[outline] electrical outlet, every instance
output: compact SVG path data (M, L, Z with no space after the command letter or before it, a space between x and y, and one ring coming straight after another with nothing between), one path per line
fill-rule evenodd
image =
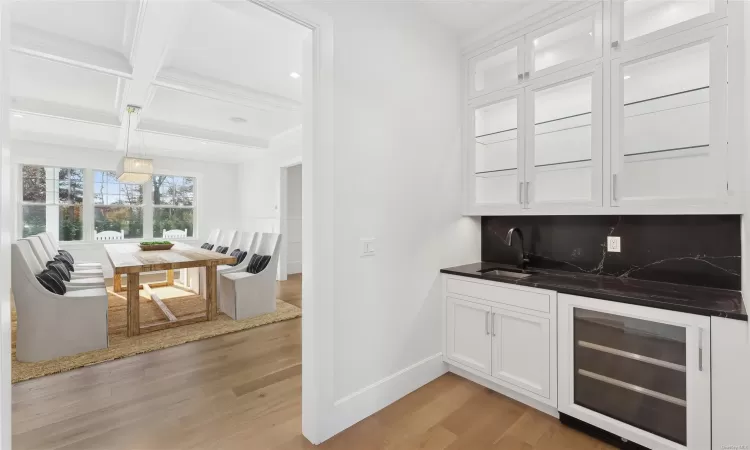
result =
M375 238L363 238L359 241L361 241L361 252L360 257L370 256L375 256Z
M621 244L620 237L616 236L608 236L607 239L607 248L608 252L621 252Z

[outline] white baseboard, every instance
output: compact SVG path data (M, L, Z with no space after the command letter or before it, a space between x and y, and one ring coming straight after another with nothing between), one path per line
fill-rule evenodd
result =
M302 262L300 261L296 261L294 262L288 262L287 265L287 274L294 274L301 273L302 271Z
M410 366L340 399L334 403L335 419L331 425L333 429L327 434L331 437L373 414L446 373L447 365L443 362L442 353L438 353L422 360Z
M556 418L559 418L559 411L554 407L546 404L528 396L521 394L496 383L492 382L474 374L467 370L450 364L448 370L453 373L483 386L519 402L527 405Z

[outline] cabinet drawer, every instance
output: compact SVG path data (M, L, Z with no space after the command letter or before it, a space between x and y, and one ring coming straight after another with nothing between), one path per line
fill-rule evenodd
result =
M461 279L453 278L448 278L446 285L447 292L496 302L514 306L521 308L543 312L550 312L550 296L547 294L520 289L508 288L492 284L488 284Z

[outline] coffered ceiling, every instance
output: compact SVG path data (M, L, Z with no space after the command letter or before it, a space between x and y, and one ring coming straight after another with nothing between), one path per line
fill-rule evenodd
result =
M292 72L302 73L302 48L311 31L247 1L177 0L173 1L121 0L84 1L72 0L23 0L12 3L12 53L10 76L13 113L11 127L14 139L54 143L123 152L127 122L126 105L142 106L136 134L130 141L146 147L146 154L226 162L240 161L264 154L272 137L301 123L301 79L289 77Z

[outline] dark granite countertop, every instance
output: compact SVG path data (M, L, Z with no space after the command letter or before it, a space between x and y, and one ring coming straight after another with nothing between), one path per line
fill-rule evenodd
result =
M737 291L624 278L531 268L536 273L526 278L517 279L481 273L478 271L496 268L511 267L496 263L475 263L451 268L441 269L443 273L551 290L565 294L576 295L701 315L723 317L747 321L748 316L743 304L741 292Z

